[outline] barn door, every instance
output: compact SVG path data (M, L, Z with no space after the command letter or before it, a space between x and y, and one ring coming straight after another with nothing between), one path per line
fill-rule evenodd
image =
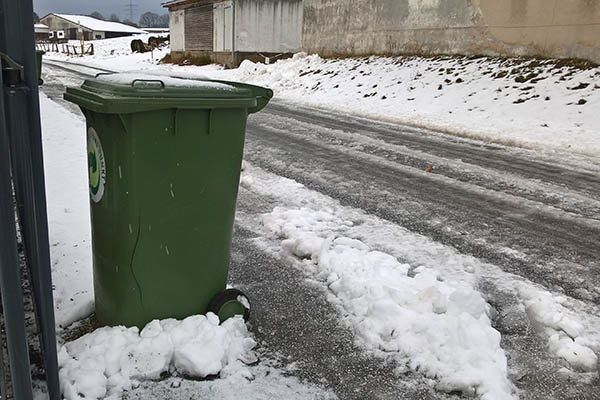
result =
M232 47L231 48L232 34L232 6L227 4L224 8L224 16L223 21L224 25L223 34L224 32L223 39L223 51L231 51Z

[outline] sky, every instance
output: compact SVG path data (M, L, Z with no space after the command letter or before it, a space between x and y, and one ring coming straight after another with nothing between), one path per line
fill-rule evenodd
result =
M129 17L128 7L130 0L105 0L101 1L93 0L33 0L34 10L40 18L52 12L55 12L86 15L98 10L107 20L113 12L122 20ZM167 0L131 0L134 6L133 22L137 22L142 13L149 11L159 14L166 14L168 9L161 7L161 3Z

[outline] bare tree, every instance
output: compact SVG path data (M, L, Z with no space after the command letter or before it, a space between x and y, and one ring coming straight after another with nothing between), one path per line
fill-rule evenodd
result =
M110 16L110 21L115 22L120 22L120 18L114 13L113 12Z
M97 19L101 20L105 20L104 16L100 13L98 11L94 11L88 16L90 16Z
M169 15L168 13L160 16L159 21L160 21L160 25L158 27L164 28L168 28L169 26Z
M122 23L130 26L137 27L138 27L138 25L132 21L128 19L126 19L122 21Z
M158 14L151 12L145 12L140 16L139 25L143 27L147 27L151 28L158 27L159 24L160 26L160 17Z

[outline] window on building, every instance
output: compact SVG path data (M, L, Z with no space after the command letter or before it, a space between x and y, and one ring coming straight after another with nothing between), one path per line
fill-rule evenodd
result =
M65 35L64 31L60 30L62 31L57 31L57 38L62 39L66 36Z

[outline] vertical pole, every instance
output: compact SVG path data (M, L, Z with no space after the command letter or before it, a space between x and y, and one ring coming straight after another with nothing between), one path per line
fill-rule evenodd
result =
M13 194L11 183L9 145L8 134L5 123L6 117L4 102L4 92L0 98L0 237L0 289L5 327L8 356L13 395L15 400L32 400L32 391L29 358L26 337L22 287L16 239L16 231ZM0 88L4 91L2 75L0 73ZM3 16L4 9L0 9L0 17Z
M50 400L60 399L54 313L48 237L45 188L40 119L37 70L31 17L33 9L31 0L0 0L0 51L6 53L24 68L24 84L10 95L4 93L4 106L8 136L10 142L11 162L18 215L22 233L34 300L35 309L40 332L40 341ZM3 168L1 174L6 175L8 170ZM22 306L22 298L18 298ZM11 274L8 278L15 278Z
M231 47L232 51L231 58L232 56L232 60L231 62L233 68L235 64L235 36L236 38L235 32L236 12L236 1L232 0L232 42Z
M83 56L85 50L84 49L84 33L81 27L81 25L79 21L78 22L78 32L80 33L81 37L81 56Z

